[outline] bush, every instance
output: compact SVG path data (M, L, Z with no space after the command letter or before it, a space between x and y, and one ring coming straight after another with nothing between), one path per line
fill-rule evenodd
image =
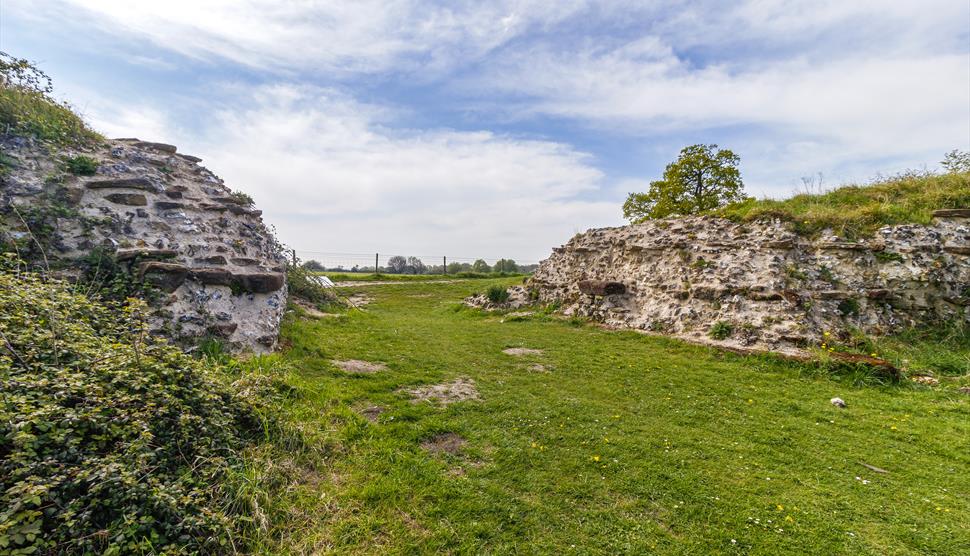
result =
M72 174L84 176L94 175L96 173L98 166L97 160L87 156L81 155L70 157L66 160L66 162L68 169Z
M0 125L12 131L34 136L38 139L61 146L82 146L103 140L101 136L87 127L83 120L68 105L54 100L50 95L53 89L50 78L33 64L26 60L17 58L0 51Z
M304 299L322 309L326 306L338 304L338 300L333 290L324 286L320 276L303 265L288 265L286 278L289 294Z
M509 293L505 287L497 286L490 286L487 291L486 295L489 300L493 303L499 304L506 302L509 298Z
M69 554L234 552L228 534L235 523L228 508L237 508L224 480L242 462L238 452L263 429L253 406L217 379L215 364L198 361L147 332L144 303L134 299L123 305L104 305L74 291L69 284L21 271L7 256L0 267L0 389L4 394L0 415L0 547L4 554L52 553Z
M734 331L733 325L725 321L718 321L712 325L708 333L711 338L715 340L722 340L731 336Z

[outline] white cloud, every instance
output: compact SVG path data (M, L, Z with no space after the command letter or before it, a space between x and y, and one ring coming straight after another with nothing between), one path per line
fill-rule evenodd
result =
M970 146L970 56L966 49L968 6L941 2L936 11L922 3L771 2L746 2L735 9L700 13L696 4L657 25L656 33L621 41L607 40L578 42L569 45L537 43L523 50L505 50L492 58L484 71L456 87L468 96L517 98L502 108L519 118L537 114L580 121L603 133L626 133L632 137L689 136L704 142L727 136L748 164L755 192L786 193L794 172L825 171L842 179L862 179L872 174L874 163L889 171L936 158L949 149ZM683 53L692 48L705 52L701 62ZM730 49L745 40L759 49Z
M588 156L560 143L519 139L486 132L462 132L449 130L395 131L381 124L385 112L377 107L364 106L332 90L286 85L258 89L250 107L220 110L201 143L190 147L231 186L251 193L268 221L276 225L283 240L302 250L337 252L373 250L406 254L447 254L453 257L512 257L535 261L548 255L550 247L564 243L578 228L621 223L616 199L585 201L584 196L595 196L604 178L592 165Z
M52 21L85 17L88 25L111 34L126 34L152 41L159 47L198 59L220 58L255 68L283 71L296 69L348 73L446 68L465 60L477 58L536 25L552 24L577 12L585 3L579 0L548 3L511 0L484 3L470 1L437 3L414 0L357 0L346 2L313 1L283 2L272 0L169 0L165 2L135 2L128 0L58 0L41 5L25 0L8 0L6 8L25 18Z

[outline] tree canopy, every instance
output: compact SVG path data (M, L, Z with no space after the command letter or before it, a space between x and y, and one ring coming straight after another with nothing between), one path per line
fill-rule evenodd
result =
M667 165L661 180L651 182L649 191L645 193L630 193L623 207L624 217L633 222L676 215L690 215L710 210L745 199L742 180L738 169L739 157L730 150L718 148L716 144L697 144L683 148L677 160Z

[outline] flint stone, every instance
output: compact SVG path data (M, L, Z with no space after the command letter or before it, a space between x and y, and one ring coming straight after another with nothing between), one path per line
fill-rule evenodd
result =
M183 284L188 275L189 269L185 266L180 264L151 261L139 264L138 278L147 283L151 284L168 293L172 293Z
M206 285L221 285L228 286L232 284L233 276L228 270L219 268L202 268L191 270L190 275L192 279Z
M601 296L614 295L620 295L626 293L626 287L623 283L612 281L590 280L580 280L578 284L580 292L587 295Z
M142 141L134 143L134 146L144 148L155 150L161 152L172 154L175 154L177 150L177 147L172 145L162 143Z
M268 293L280 290L285 285L285 277L283 274L265 273L254 273L252 274L242 274L234 276L234 280L238 280L244 290L251 293Z
M122 188L131 189L137 189L152 192L157 192L159 188L147 178L141 177L135 178L124 178L90 181L85 184L87 188L92 189Z
M110 202L123 205L132 206L147 206L147 198L142 194L114 193L105 196L104 198Z

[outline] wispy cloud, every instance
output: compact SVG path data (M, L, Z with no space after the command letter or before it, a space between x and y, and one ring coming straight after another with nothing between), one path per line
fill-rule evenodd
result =
M518 139L487 132L463 132L445 129L403 130L385 126L387 113L379 107L363 105L333 90L283 84L258 89L246 108L230 107L218 111L203 141L194 148L210 166L219 170L231 185L251 193L286 239L301 249L335 251L359 249L483 256L512 256L533 261L545 256L548 246L560 243L581 227L619 223L616 201L591 201L580 198L583 193L596 190L605 179L587 155L557 142Z

